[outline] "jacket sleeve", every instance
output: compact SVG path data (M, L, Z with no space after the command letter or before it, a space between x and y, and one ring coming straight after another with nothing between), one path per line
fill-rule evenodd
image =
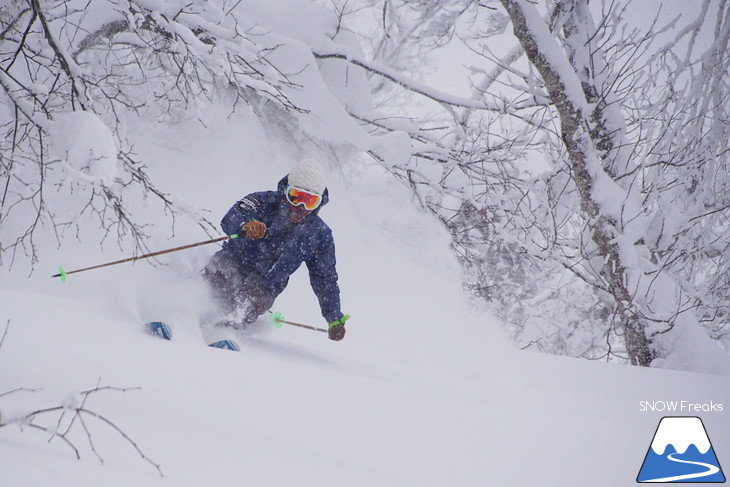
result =
M227 235L231 235L240 233L243 224L254 219L260 220L265 212L265 207L266 199L262 194L252 193L235 203L226 214L221 221L221 227Z
M310 282L313 290L319 301L322 315L328 323L342 318L343 314L340 308L340 290L338 284L338 275L336 271L336 262L334 241L331 232L328 228L313 255L306 262L309 272Z

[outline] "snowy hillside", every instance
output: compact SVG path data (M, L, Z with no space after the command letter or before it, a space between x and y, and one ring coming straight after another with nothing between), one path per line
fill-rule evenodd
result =
M470 308L463 299L459 269L448 247L449 239L437 222L417 209L408 193L379 168L360 160L343 167L324 159L330 174L331 203L321 212L335 236L344 312L352 315L344 341L336 343L315 332L289 327L275 329L263 319L250 334L240 337L242 353L206 348L200 336L197 318L208 303L196 274L216 248L209 245L163 257L156 268L140 262L70 276L66 285L48 277L62 265L68 270L127 256L110 241L102 250L83 241L71 241L56 251L54 242L39 242L44 251L31 276L19 268L0 273L0 330L9 324L0 352L0 393L25 389L0 396L1 422L6 423L39 409L73 404L75 393L101 385L130 390L104 390L92 395L85 406L113 422L134 444L96 417L74 423L69 438L79 450L80 461L65 441L27 426L8 425L0 428L0 484L7 487L190 486L485 486L611 486L632 484L663 412L641 412L640 401L684 400L699 404L724 404L724 411L700 412L721 463L730 465L730 380L723 376L621 366L516 351L502 337L501 325L484 312ZM168 191L192 205L211 209L210 220L217 222L232 203L248 192L272 188L295 160L253 122L210 117L207 130L193 122L170 129L139 127L137 151L157 164L150 169ZM274 308L291 320L323 326L305 271L300 269ZM206 239L196 227L180 221L172 238L167 223L148 227L154 250ZM143 333L142 322L163 319L175 328L171 343ZM63 432L72 418L55 413L37 417L36 423ZM151 460L142 459L134 445Z

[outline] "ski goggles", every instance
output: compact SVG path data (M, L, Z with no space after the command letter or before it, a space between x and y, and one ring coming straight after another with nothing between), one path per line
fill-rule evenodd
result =
M316 209L321 204L322 198L320 195L303 189L292 186L288 186L286 192L287 201L294 206L302 206L307 210L311 211Z

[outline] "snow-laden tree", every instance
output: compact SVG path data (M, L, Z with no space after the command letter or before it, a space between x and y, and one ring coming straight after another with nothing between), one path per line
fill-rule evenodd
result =
M0 226L0 256L6 264L20 253L34 258L37 235L75 235L81 218L96 217L102 239L111 236L143 246L146 229L133 210L134 202L151 194L172 217L188 213L208 229L208 223L151 180L126 135L128 126L141 119L173 121L194 115L198 108L219 99L265 120L277 135L303 139L338 156L367 152L411 188L422 205L432 211L453 233L453 249L466 267L466 288L491 302L519 344L568 355L700 368L677 354L714 350L703 345L711 338L727 347L730 294L728 266L728 55L730 5L725 0L705 0L669 14L636 1L550 0L536 4L525 0L359 0L307 1L223 0L13 0L0 7ZM430 84L429 56L443 49L468 61L471 95Z
M730 7L727 2L709 0L669 14L637 2L588 2L584 0L558 0L537 4L522 0L490 2L424 0L419 2L381 1L383 38L373 51L400 64L424 42L471 50L473 96L456 99L392 77L398 89L422 94L443 108L439 115L432 106L426 123L422 112L400 105L401 116L428 133L409 132L414 140L424 142L411 160L391 167L452 230L455 248L468 270L467 286L494 303L520 343L554 352L593 358L619 357L638 365L662 364L690 366L692 360L675 358L689 350L714 353L705 333L727 346L728 158L728 42ZM370 123L383 129L395 129L384 122ZM387 70L369 69L377 77Z
M130 143L128 128L143 119L171 123L194 115L207 104L223 101L232 111L247 110L279 131L313 139L322 144L348 144L378 152L378 144L342 108L348 105L368 105L370 90L363 75L347 73L339 60L315 60L311 46L326 47L330 51L357 50L357 43L350 32L340 30L338 12L306 2L287 1L274 5L265 1L212 0L9 0L0 5L0 262L7 266L17 258L36 260L38 239L73 237L80 231L80 222L96 221L98 240L110 239L144 248L148 230L144 219L134 210L144 198L174 219L181 215L192 217L207 231L213 228L197 211L164 191L163 183L151 180L147 167L155 162L141 160Z
M707 315L707 291L720 291L725 273L720 268L728 248L727 217L728 120L727 95L729 9L725 1L713 5L717 15L714 39L696 55L692 42L684 43L683 36L696 36L705 25L706 10L713 2L705 2L702 12L669 43L654 49L653 44L661 29L653 24L632 32L622 20L627 12L606 7L597 23L587 2L576 0L556 1L547 20L530 2L504 0L502 4L510 16L514 34L540 77L559 121L568 186L575 191L573 243L552 246L563 258L574 249L578 250L566 264L582 279L611 298L612 326L623 337L626 355L633 364L648 365L656 358L665 359L683 347L677 342L684 339L689 347L698 346L699 317ZM713 315L712 336L727 322L726 312ZM551 207L565 203L554 197ZM697 281L708 287L698 293Z

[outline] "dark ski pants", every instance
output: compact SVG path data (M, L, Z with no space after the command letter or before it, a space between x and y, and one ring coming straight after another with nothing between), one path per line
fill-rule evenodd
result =
M275 296L263 289L256 282L239 272L235 262L216 253L203 270L202 274L208 285L217 306L223 316L221 321L235 328L244 328L255 321L258 317L270 309L273 304Z

